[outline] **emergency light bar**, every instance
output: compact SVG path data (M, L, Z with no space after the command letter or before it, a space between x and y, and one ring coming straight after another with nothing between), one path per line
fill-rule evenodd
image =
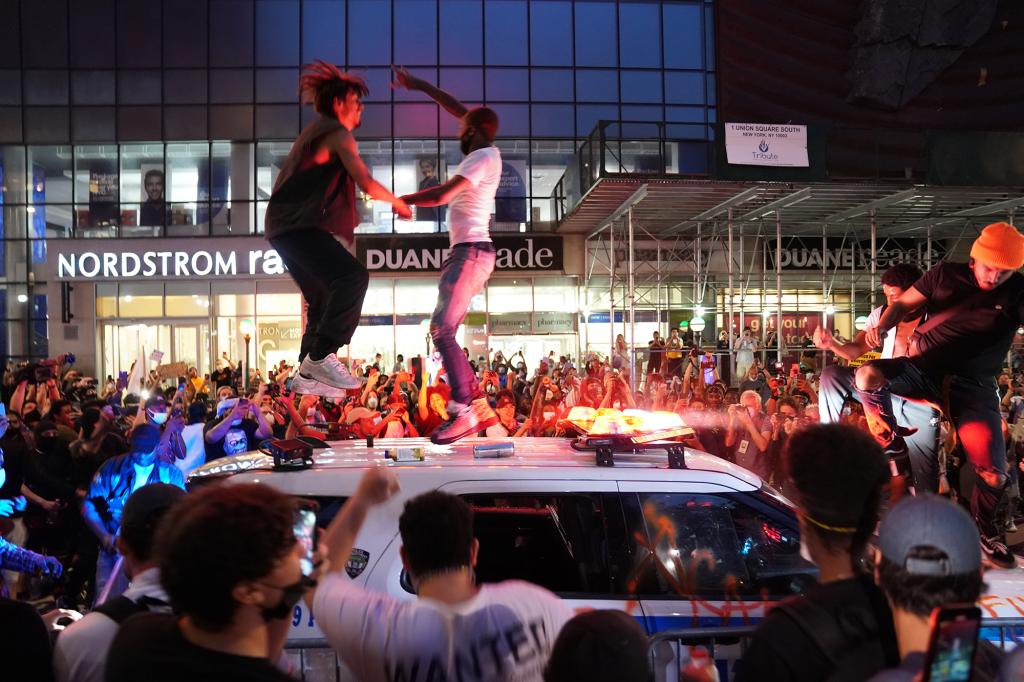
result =
M664 411L652 412L631 409L623 411L607 408L596 409L576 405L563 422L579 431L580 436L572 445L577 450L595 450L597 466L614 466L614 453L635 454L642 451L663 450L668 454L669 468L685 468L685 446L674 439L695 435L694 430L686 425L678 414Z

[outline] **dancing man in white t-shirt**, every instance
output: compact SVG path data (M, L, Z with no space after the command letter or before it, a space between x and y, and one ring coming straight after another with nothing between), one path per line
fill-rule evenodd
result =
M435 346L441 354L452 391L451 418L429 435L433 443L447 444L497 424L498 420L478 385L473 371L455 336L474 296L481 292L494 268L496 255L489 231L495 195L501 178L502 164L500 153L493 143L498 129L498 116L486 106L469 109L450 94L412 75L403 67L393 67L395 86L424 92L450 113L460 119L459 138L461 151L466 155L447 182L403 197L406 204L429 207L449 204L448 223L451 249L442 269L437 305L432 315L430 329Z

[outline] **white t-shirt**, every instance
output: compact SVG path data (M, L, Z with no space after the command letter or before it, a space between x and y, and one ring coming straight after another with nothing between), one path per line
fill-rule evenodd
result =
M892 359L895 351L895 342L896 338L895 329L891 329L884 338L881 353L881 359ZM865 330L878 327L885 306L879 306L872 310L869 315L866 323Z
M542 672L559 631L574 614L567 604L545 589L523 581L511 581L483 585L475 597L455 607L424 598L405 600L366 590L341 573L333 573L322 579L314 597L313 614L318 625L355 677L363 682L390 682L394 680L466 680L496 682L542 682Z
M206 459L204 433L205 424L201 422L184 426L181 433L186 449L185 459L175 460L174 464L183 474L187 478L194 469L204 464Z
M146 485L155 465L155 463L145 466L137 464L134 465L135 475L132 491L133 492Z
M466 156L456 168L453 174L461 176L468 180L471 186L458 193L449 203L448 223L451 246L461 243L490 241L489 227L494 205L494 198L499 185L502 171L502 163L499 150L492 146L475 150Z

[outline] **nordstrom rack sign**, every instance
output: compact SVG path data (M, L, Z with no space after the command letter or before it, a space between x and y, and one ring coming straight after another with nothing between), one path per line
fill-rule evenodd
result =
M57 280L105 280L230 279L242 276L287 277L287 269L278 254L265 240L258 238L186 238L153 240L89 240L61 241L53 246L47 260ZM389 237L356 236L357 255L371 272L438 272L449 252L447 235ZM563 267L562 239L554 236L517 235L494 237L497 256L495 269L510 271L561 271Z

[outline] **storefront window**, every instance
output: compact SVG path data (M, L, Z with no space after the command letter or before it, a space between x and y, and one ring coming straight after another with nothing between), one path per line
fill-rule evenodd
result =
M528 312L533 310L533 294L530 278L519 278L517 279L503 279L491 280L487 288L487 303L489 312L493 313L516 312Z
M220 316L250 316L255 315L255 300L253 282L211 282L212 291L214 298L216 314Z
M425 190L443 183L447 181L449 169L444 159L439 155L437 140L414 140L396 143L394 178L394 192L399 195ZM413 207L414 220L410 222L402 221L395 221L395 229L397 233L434 232L444 231L448 207L418 207Z
M115 318L118 316L117 307L117 284L111 283L102 283L96 285L96 316L99 318Z
M578 308L577 280L573 277L561 277L557 278L534 278L534 300L532 309L538 311L576 312Z
M166 186L162 143L125 145L121 149L120 189L121 211L121 235L125 237L159 236L167 219Z
M165 307L165 316L170 317L208 317L210 313L210 302L209 285L205 282L170 282L166 284Z
M163 305L163 287L162 283L137 282L124 283L119 286L119 318L160 318L164 316Z
M89 231L115 233L120 219L118 168L118 147L114 145L75 146L74 198L75 202L75 227L82 231L82 236L88 236Z
M209 144L204 142L167 145L167 163L166 178L169 209L167 236L187 236L209 234L210 207L209 200L214 193L224 197L226 191L227 177L226 169L219 163L217 172L212 176L209 155ZM213 190L214 184L223 184L226 189Z
M395 312L400 314L405 313L424 313L428 316L432 313L436 305L438 288L436 279L397 279L395 285Z
M369 286L363 302L362 311L362 315L391 315L394 310L394 280L390 279L370 279Z

